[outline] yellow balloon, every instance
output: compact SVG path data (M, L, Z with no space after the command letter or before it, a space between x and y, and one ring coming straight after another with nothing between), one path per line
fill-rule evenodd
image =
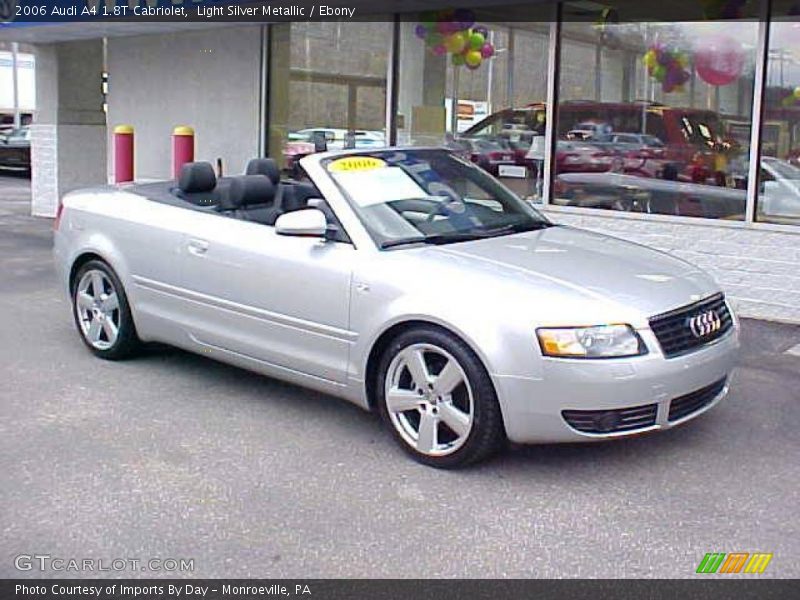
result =
M795 88L794 93L794 97L800 99L800 86L799 86Z
M463 33L457 32L446 37L444 43L445 47L447 51L456 54L462 52L466 44L467 40Z
M471 67L476 67L480 65L482 61L482 56L480 51L476 50L473 50L466 53L464 59L466 64Z
M649 68L653 68L657 65L656 53L652 50L650 50L644 55L643 60L644 64Z

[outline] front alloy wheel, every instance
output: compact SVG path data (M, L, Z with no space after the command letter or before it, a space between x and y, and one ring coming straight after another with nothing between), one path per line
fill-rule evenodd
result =
M473 426L473 394L464 370L455 358L443 349L430 344L417 343L405 348L393 358L385 384L385 399L391 422L404 441L422 454L430 456L444 456L454 452L464 444Z
M400 445L420 462L437 467L457 467L482 459L495 450L504 437L501 415L492 383L479 359L465 343L453 335L438 328L420 327L403 333L391 343L384 355L379 369L377 387L379 409Z

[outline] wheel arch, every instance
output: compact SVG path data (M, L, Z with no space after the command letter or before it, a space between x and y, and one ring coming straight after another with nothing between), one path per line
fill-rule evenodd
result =
M92 251L84 251L75 258L70 266L68 278L68 283L70 295L71 295L75 292L76 278L79 271L84 265L93 260L98 260L108 264L112 269L113 267L107 259L96 252Z
M408 318L391 324L380 333L372 344L368 353L364 373L364 381L366 400L369 410L373 410L375 406L375 391L377 372L381 357L388 346L395 338L404 332L417 327L431 327L456 337L468 347L478 358L491 379L491 369L486 357L476 344L462 332L447 324L424 318Z

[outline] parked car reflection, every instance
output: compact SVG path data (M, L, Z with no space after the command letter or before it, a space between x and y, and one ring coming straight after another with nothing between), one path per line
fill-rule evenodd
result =
M758 208L759 216L769 217L773 221L779 222L783 219L795 223L800 219L800 168L786 161L771 157L764 157L761 162L760 195Z
M6 135L0 136L0 168L26 171L30 171L31 166L30 151L30 129L27 125L12 131Z
M743 218L746 202L746 181L738 188L700 184L672 179L642 177L619 172L598 173L563 173L556 176L554 204L648 213L730 219L739 219ZM761 163L761 183L757 208L757 216L779 222L797 222L800 218L800 169L786 161L770 157L763 157Z

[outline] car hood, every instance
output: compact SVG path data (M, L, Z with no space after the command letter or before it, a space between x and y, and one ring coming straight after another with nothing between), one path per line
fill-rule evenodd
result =
M541 298L550 291L550 298L570 304L618 305L624 311L636 310L643 317L655 315L696 301L720 290L711 278L698 268L686 262L650 248L604 235L565 226L557 226L536 231L420 249L428 261L457 261L459 269L470 268L474 273L473 285L492 285L484 278L517 286L504 292L521 291L520 284Z

